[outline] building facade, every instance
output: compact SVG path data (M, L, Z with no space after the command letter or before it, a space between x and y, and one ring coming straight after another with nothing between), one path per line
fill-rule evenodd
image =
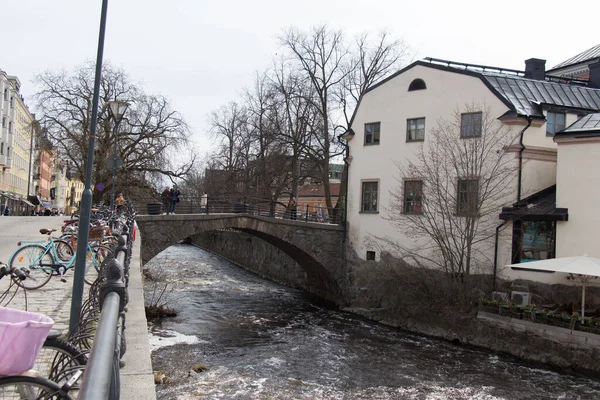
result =
M31 153L33 145L33 126L35 118L26 105L20 93L21 84L18 78L14 76L8 76L4 71L0 71L0 92L2 96L0 103L0 118L2 122L0 134L0 199L3 207L9 206L12 215L21 215L28 214L33 206L27 199L27 195L32 191L31 166Z
M506 167L515 172L501 183L504 187L502 198L496 198L497 211L476 223L486 224L488 233L478 238L474 249L478 256L471 267L471 273L494 274L500 278L513 279L522 272L503 267L512 263L570 255L576 249L557 242L569 239L561 232L577 228L569 217L575 208L591 205L565 200L557 175L558 147L555 135L578 121L581 117L600 110L600 89L582 82L574 83L545 75L545 60L527 59L525 72L432 59L414 63L369 89L364 95L352 118L350 130L343 135L349 144L348 213L348 240L360 258L378 261L383 250L403 259L433 260L440 255L436 253L435 238L410 230L415 226L405 222L410 218L427 218L428 197L425 185L430 185L432 171L414 166L422 166L420 155L434 151L433 133L445 129L453 129L455 133L451 145L468 149L477 137L481 142L489 132L501 130L513 141L495 152L506 153ZM449 233L464 220L465 211L479 212L473 205L479 206L487 178L453 171L438 172L445 176L438 182L450 204L446 221L449 225ZM583 152L581 163L594 163L592 154ZM548 278L538 274L526 278L541 281ZM564 160L578 156L565 151ZM590 83L597 79L591 67ZM600 211L600 206L595 206L585 212ZM564 168L569 169L568 160Z

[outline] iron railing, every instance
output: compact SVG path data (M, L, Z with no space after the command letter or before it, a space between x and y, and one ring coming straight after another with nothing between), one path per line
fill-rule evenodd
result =
M80 347L84 347L91 342L91 349L79 392L79 399L93 400L120 399L120 361L126 350L125 331L125 307L128 301L127 289L129 278L129 268L132 252L132 241L131 234L133 230L135 213L131 209L119 217L113 227L113 231L118 228L121 234L113 256L108 258L102 265L97 283L92 286L91 293L96 285L95 296L90 293L90 298L82 308L82 316L77 330L71 334L71 340L78 343ZM95 334L90 338L89 326L94 325ZM88 305L90 301L95 303L99 308L99 313L94 306Z
M175 214L221 214L226 213L245 214L280 219L287 219L318 223L335 224L343 224L345 216L343 207L326 207L322 202L301 200L296 207L295 211L289 207L289 203L279 200L264 199L245 196L241 197L209 197L205 203L201 196L181 196L179 203L175 203ZM133 199L132 201L136 209L151 215L157 215L166 214L170 212L171 199L161 199L159 195L154 197Z

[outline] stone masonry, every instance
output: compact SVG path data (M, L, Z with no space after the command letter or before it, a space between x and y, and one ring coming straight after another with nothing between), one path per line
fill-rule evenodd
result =
M273 246L294 260L306 273L308 291L330 301L338 302L343 298L342 293L346 285L346 274L344 270L344 230L340 226L289 220L284 220L241 214L219 214L205 215L192 214L182 215L137 216L136 220L143 237L142 246L142 258L145 263L161 251L172 245L182 241L193 242L192 238L208 232L237 231L252 235ZM270 277L276 281L278 277Z

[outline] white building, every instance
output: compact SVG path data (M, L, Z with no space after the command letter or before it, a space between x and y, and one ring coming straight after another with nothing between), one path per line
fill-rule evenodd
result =
M481 135L482 118L490 114L499 129L510 128L517 141L507 149L515 167L513 179L506 181L508 195L490 223L498 227L495 233L477 245L482 256L471 272L492 273L509 280L519 276L532 280L553 281L545 274L521 271L502 267L513 262L576 255L594 250L591 244L593 228L599 225L596 217L585 219L590 215L600 215L600 190L596 184L600 171L598 157L600 146L586 147L598 139L590 137L575 140L566 131L555 138L555 134L575 123L583 116L600 110L600 69L590 65L590 81L589 85L548 77L545 73L545 60L527 59L525 72L430 59L412 64L372 87L364 95L352 118L350 130L344 136L349 144L348 231L349 241L360 258L377 261L388 237L405 248L425 249L431 239L416 236L388 220L394 203L392 192L396 191L402 199L402 215L420 216L428 200L421 196L423 181L418 175L400 177L397 163L405 165L415 160L421 145L427 152L432 130L441 121L451 121L458 111L457 140L466 141ZM457 210L466 206L471 196L478 197L478 177L451 176L448 191L454 194ZM585 195L569 192L574 183ZM458 211L452 218L460 218Z

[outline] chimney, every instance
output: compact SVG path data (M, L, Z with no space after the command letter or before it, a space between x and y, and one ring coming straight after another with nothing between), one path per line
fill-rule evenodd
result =
M540 59L532 58L525 61L525 78L528 78L538 80L545 80L545 66L546 60Z
M589 78L588 87L600 89L600 61L588 65L589 71Z

